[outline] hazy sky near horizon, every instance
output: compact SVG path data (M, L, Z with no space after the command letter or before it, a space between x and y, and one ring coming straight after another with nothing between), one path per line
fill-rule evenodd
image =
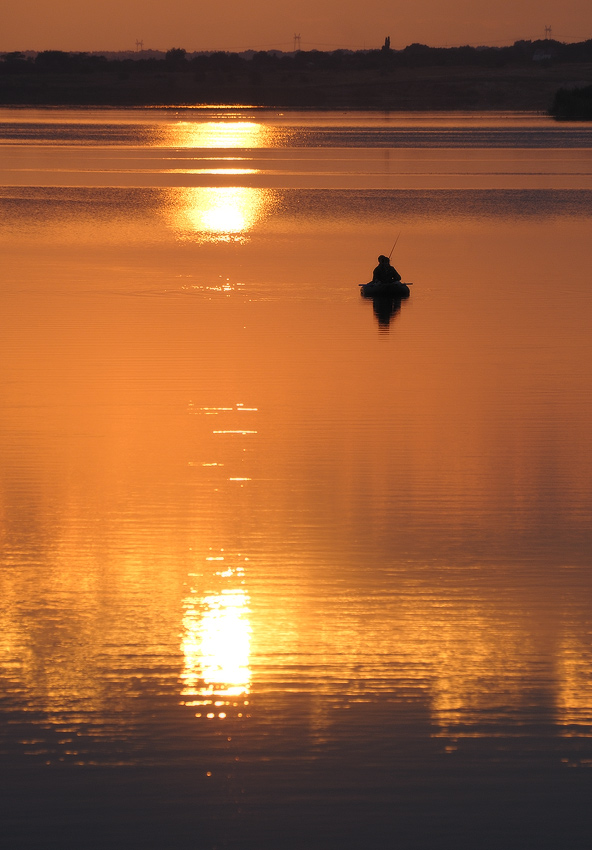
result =
M182 47L189 51L215 49L235 51L246 49L294 49L294 34L300 34L300 49L331 50L341 48L359 49L381 47L387 34L391 39L391 47L399 49L415 42L436 46L471 45L505 45L520 39L545 38L545 27L552 26L552 37L562 41L580 41L592 38L592 3L588 0L481 0L420 0L395 7L389 0L300 0L282 9L269 0L228 0L223 4L198 4L193 0L170 0L166 3L142 0L105 0L101 3L72 0L4 0L0 41L0 51L26 50L105 51L135 50L137 41L142 41L145 49L167 50L172 47Z

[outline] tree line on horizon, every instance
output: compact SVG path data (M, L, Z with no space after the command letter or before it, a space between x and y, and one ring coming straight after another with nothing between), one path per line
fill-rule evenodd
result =
M562 85L567 90L560 104L561 117L588 117L588 96L585 88L592 80L592 40L568 44L553 40L519 41L508 47L432 47L414 43L401 50L391 49L388 37L381 49L353 51L249 51L241 53L212 51L190 54L179 46L163 52L146 51L122 54L53 51L0 53L0 105L138 106L225 103L287 108L420 110L447 109L479 109L550 110L554 97ZM584 95L571 96L574 78Z
M69 52L57 50L34 52L13 51L0 54L0 73L26 73L30 74L61 73L89 73L119 68L136 72L160 70L179 72L219 67L224 70L238 69L241 65L258 66L264 69L295 67L335 70L343 69L359 70L392 67L451 66L475 65L485 67L502 67L508 64L522 64L535 62L571 63L592 62L592 39L573 43L565 43L550 39L531 41L521 40L504 47L471 46L449 47L432 47L419 43L413 43L400 50L391 49L388 37L382 48L356 51L341 49L331 51L303 50L284 52L278 50L233 52L225 51L212 51L188 53L184 48L174 47L165 52L147 51L119 55L106 52Z

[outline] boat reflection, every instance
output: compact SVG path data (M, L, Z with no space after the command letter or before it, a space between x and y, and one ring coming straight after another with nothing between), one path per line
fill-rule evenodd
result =
M388 330L391 320L397 315L400 310L402 302L409 297L409 288L405 285L393 284L391 290L391 285L378 285L372 282L360 287L360 293L363 299L372 300L374 313L378 321L379 327L382 331Z
M185 664L180 677L182 685L181 695L185 705L199 708L195 716L226 718L229 707L240 707L246 703L244 698L249 694L251 681L249 600L245 588L233 586L218 593L201 596L194 591L183 600L184 616L181 648ZM236 578L241 572L241 568L218 574Z
M402 298L394 297L377 296L372 298L374 314L378 322L379 328L383 331L388 331L391 321L399 312L401 308Z
M244 241L251 230L276 207L278 200L277 194L271 190L234 186L232 187L200 187L172 189L167 193L164 208L166 220L175 231L179 239L189 239L200 242Z

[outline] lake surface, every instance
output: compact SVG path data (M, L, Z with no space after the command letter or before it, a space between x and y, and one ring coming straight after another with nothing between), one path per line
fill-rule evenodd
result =
M0 341L0 752L3 829L12 848L242 848L246 850L395 848L588 848L592 826L592 124L558 124L538 115L294 113L222 108L174 110L0 110L0 223L2 334ZM395 245L392 262L412 285L408 300L387 304L359 297L379 255Z

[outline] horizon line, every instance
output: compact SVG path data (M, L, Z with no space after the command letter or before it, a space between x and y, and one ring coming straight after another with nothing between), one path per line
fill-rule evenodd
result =
M181 48L177 46L167 48L155 47L138 48L134 47L114 49L106 48L87 50L54 48L0 49L0 56L12 53L33 53L37 54L50 51L75 54L81 54L128 53L140 55L144 53L166 53L172 49L184 49L188 55L203 53L222 52L226 53L265 52L275 51L290 54L303 53L323 47L328 50L318 52L334 52L340 50L345 50L351 52L368 52L383 49L383 44L370 47L366 46L355 48L321 42L306 42L297 49L284 49L293 42L286 41L278 43L273 46L264 46L202 47L194 49ZM511 41L505 39L492 41L488 43L467 42L449 43L436 45L418 41L412 42L402 47L395 47L391 45L389 49L394 52L400 52L414 45L419 45L433 49L455 49L466 47L478 49L511 47L520 42L527 42L548 41L563 44L583 43L592 40L592 36L586 37L559 36L550 38L518 38Z

